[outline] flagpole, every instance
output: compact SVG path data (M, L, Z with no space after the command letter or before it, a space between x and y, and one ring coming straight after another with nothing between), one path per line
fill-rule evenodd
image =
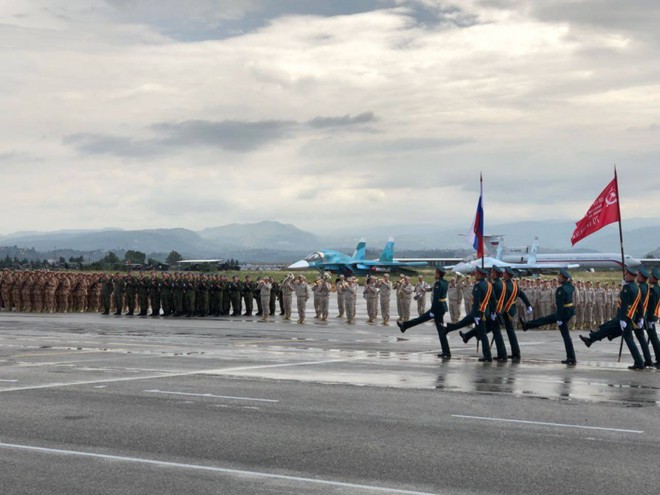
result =
M620 242L621 258L623 277L625 280L625 261L624 246L622 228L622 220L620 208L620 199L616 166L614 164L614 176L617 199L617 203L618 221ZM623 330L622 332L617 362L620 363L621 362L623 343ZM632 322L629 324L633 324Z
M481 244L481 250L482 254L481 261L481 265L482 271L484 268L485 247L485 243L483 235L485 231L485 224L483 210L484 212L483 203L483 181L482 174L480 171L480 188L482 207L482 220L481 218L483 228L482 235L480 240Z

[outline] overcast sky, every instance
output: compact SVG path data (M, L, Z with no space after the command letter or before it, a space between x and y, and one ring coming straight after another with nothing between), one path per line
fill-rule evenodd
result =
M318 233L348 225L420 223L451 227L472 224L479 192L479 173L484 172L485 224L531 219L579 219L613 176L613 164L618 166L623 217L655 217L660 209L660 3L656 0L459 0L453 2L423 0L14 0L0 3L0 44L2 67L0 82L0 199L3 209L0 232L118 227L129 229L182 227L197 229L225 224L276 220Z

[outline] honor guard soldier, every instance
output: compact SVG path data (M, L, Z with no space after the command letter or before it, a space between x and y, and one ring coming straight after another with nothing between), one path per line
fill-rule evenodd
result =
M634 327L634 332L643 354L645 367L654 367L645 330L645 318L650 298L650 293L647 281L651 275L645 267L639 267L636 280L640 293L640 302L637 309L637 314L635 318L636 325Z
M657 284L660 279L660 267L654 267L651 272L649 279L649 303L646 312L645 322L648 335L655 354L655 367L660 370L660 341L657 333L656 326L657 320L660 315L660 286Z
M502 313L503 318L512 353L510 357L513 361L520 361L521 355L519 346L514 328L514 324L517 308L515 303L517 299L521 299L525 306L528 314L532 313L533 309L530 302L525 293L519 286L515 279L516 273L512 268L507 267L503 276L504 283L506 287L506 297Z
M437 268L435 272L435 282L432 289L432 295L431 308L420 316L412 320L403 322L396 321L402 333L409 328L433 319L436 327L441 347L441 353L437 356L446 359L451 359L451 354L449 345L444 328L444 315L448 310L447 299L448 283L444 279L446 268Z
M492 293L492 286L487 279L488 273L485 269L477 268L475 272L475 282L472 289L472 305L469 313L461 320L455 324L449 323L446 327L446 333L462 328L474 323L477 337L481 343L483 357L478 360L482 362L492 362L492 357L489 345L486 331L485 320L486 314L489 310L489 305Z
M493 339L496 345L498 362L507 362L507 352L501 332L500 321L502 317L501 313L503 309L506 296L506 287L502 282L501 277L504 273L504 269L497 267L492 267L490 271L491 279L491 284L493 289L489 303L487 312L486 325L486 333L493 333ZM477 335L477 329L475 328L465 333L459 332L464 343L468 343L470 339Z
M520 321L524 332L531 328L535 328L556 323L559 329L564 342L566 353L566 360L562 360L562 364L572 365L576 365L576 358L569 330L569 322L575 313L573 298L574 288L570 281L572 277L569 271L563 268L558 275L559 286L556 290L555 295L556 311L552 314L547 315L531 321Z
M637 370L644 369L644 361L635 343L633 336L633 329L635 325L635 318L637 314L637 309L640 304L641 298L641 292L635 282L638 272L636 268L630 267L625 267L624 283L619 294L619 306L616 317L601 325L596 332L590 332L587 338L581 335L580 338L588 348L595 342L599 341L606 337L611 340L622 335L625 342L634 360L634 364L628 369Z

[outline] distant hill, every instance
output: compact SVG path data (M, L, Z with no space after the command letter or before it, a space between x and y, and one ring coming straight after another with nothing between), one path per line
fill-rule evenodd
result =
M247 224L233 224L205 229L199 232L201 238L223 248L262 249L305 251L318 249L319 240L316 235L303 231L292 225L271 221L264 221L259 223Z
M42 251L65 249L84 251L133 249L147 253L168 253L174 249L186 257L211 257L234 258L242 261L283 262L296 261L312 251L327 248L352 253L358 240L365 236L369 249L379 253L390 235L395 237L395 252L401 257L406 251L413 252L444 250L462 251L470 248L462 235L469 229L443 229L441 225L425 225L413 224L385 226L348 226L339 232L310 233L294 226L273 221L249 224L232 224L204 229L198 232L180 228L171 229L137 230L106 229L102 230L13 233L0 238L0 246L14 246ZM574 221L527 221L486 225L488 234L500 234L505 236L504 245L511 247L530 245L537 235L540 240L540 252L567 251L571 249L570 238L574 228ZM633 219L624 223L624 238L626 253L638 257L644 257L649 253L660 249L660 219ZM574 251L619 252L619 238L617 226L612 224L580 242Z

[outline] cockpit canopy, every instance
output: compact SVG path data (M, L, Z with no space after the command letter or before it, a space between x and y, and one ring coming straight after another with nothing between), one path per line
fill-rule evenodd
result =
M323 261L324 261L325 257L322 252L314 252L306 257L305 260L306 261L310 263L314 262Z

